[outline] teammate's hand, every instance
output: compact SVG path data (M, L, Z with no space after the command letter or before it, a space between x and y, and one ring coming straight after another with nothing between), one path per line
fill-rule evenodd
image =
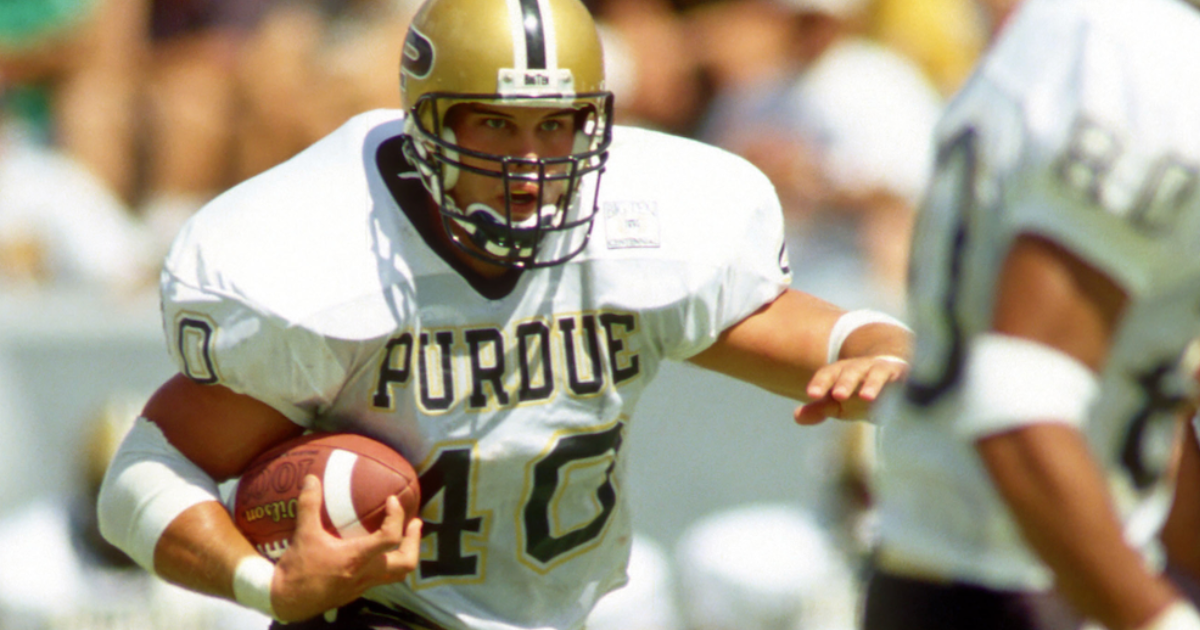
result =
M831 417L843 420L861 420L867 417L871 406L888 383L901 380L908 374L909 364L903 360L892 356L849 358L824 366L815 373L809 382L806 392L812 401L796 408L793 415L797 424L810 425L818 424Z
M272 587L272 604L277 617L282 621L298 621L310 618L353 601L371 587L403 580L417 566L421 533L421 518L411 518L405 525L403 511L396 497L388 497L386 515L380 529L366 536L348 539L342 539L326 531L319 518L323 497L321 482L313 475L307 475L297 504L297 526L290 545L277 562Z

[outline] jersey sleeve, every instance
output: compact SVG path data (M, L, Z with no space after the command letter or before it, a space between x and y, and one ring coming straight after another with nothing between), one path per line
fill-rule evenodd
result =
M181 373L200 383L223 385L238 393L249 395L271 406L299 425L309 427L314 417L333 399L346 376L345 360L327 339L302 326L293 326L279 317L263 311L245 301L209 288L198 288L168 274L164 280L162 291L164 325L169 354Z
M719 191L709 183L701 187L708 194L689 210L697 215L689 219L694 238L692 254L683 272L689 279L689 293L679 314L677 343L665 353L670 358L684 361L712 345L725 330L738 323L778 297L790 285L791 275L784 238L782 210L773 186L763 174L738 158L726 172L726 178ZM715 216L717 220L703 221L707 216Z
M371 237L376 227L372 187L360 157L380 140L396 134L399 125L387 111L361 115L288 161L219 195L189 219L181 230L165 260L160 285L165 332L169 353L181 372L197 382L219 384L267 403L303 427L335 400L349 377L407 318L408 303L387 291L408 286L404 270L395 269L396 276L384 276Z
M1026 17L1039 28L1013 28L981 72L955 102L948 116L959 130L978 125L985 156L980 166L983 184L975 200L980 206L997 208L996 228L1010 235L1031 234L1053 241L1134 294L1142 292L1170 249L1174 227L1168 207L1173 197L1171 163L1162 159L1170 150L1154 138L1159 135L1137 111L1143 92L1139 79L1112 62L1120 53L1102 38L1086 38L1076 22L1057 18L1053 8L1037 7L1048 15ZM1072 45L1051 45L1065 40Z

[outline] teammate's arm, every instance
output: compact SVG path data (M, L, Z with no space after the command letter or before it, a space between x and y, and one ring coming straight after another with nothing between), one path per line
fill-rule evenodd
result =
M889 323L871 323L855 327L842 342L835 362L829 362L830 336L845 311L812 295L788 289L771 303L725 331L715 344L690 360L697 365L752 383L772 392L798 400L830 403L820 412L843 418L860 417L886 384L902 377L906 372L912 334L902 326Z
M379 532L363 538L343 540L324 531L319 518L322 496L319 480L309 476L299 501L296 533L289 548L277 562L268 594L275 617L286 622L305 619L353 600L370 586L400 580L415 566L420 536L420 520L412 518L406 531L398 503L389 506L389 514ZM166 440L191 462L217 481L238 475L254 457L282 441L299 435L303 430L269 405L218 385L201 385L178 375L163 385L149 400L143 415L160 429ZM171 520L153 548L153 569L160 577L190 589L234 600L234 574L242 560L258 554L234 525L231 516L220 502L213 500L193 504ZM101 494L115 495L128 489Z
M1167 574L1181 591L1196 605L1200 605L1200 445L1193 422L1186 422L1179 446L1180 450L1173 503L1169 514L1160 535L1167 557Z
M1090 453L1086 440L1067 418L1034 418L1016 428L986 435L976 441L976 449L1029 544L1054 572L1057 588L1077 610L1114 630L1146 628L1178 596L1164 579L1148 572L1139 554L1127 545L1102 472ZM1126 300L1123 291L1108 278L1052 243L1033 237L1019 237L1001 271L993 329L998 334L1026 339L1056 350L1096 372L1102 367ZM1038 371L1038 364L1029 364L1025 369Z

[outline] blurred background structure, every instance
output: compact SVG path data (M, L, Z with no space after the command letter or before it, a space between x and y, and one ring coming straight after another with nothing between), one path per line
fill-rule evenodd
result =
M219 192L292 156L357 112L400 105L396 73L403 33L420 0L0 0L0 519L19 519L50 499L80 492L78 472L67 464L85 447L96 411L123 392L149 392L174 372L163 346L156 291L158 263L180 222ZM932 123L1018 0L583 0L599 19L619 122L664 130L724 147L753 161L774 180L785 207L795 286L848 307L875 307L903 315L908 236L930 163ZM627 495L641 542L635 541L631 588L621 598L662 604L661 630L699 630L680 585L701 569L682 540L709 518L740 506L766 504L799 511L856 581L856 563L870 547L871 435L859 427L832 424L802 429L791 424L792 402L686 365L668 365L645 396L630 430ZM619 619L619 598L597 614ZM773 518L758 512L763 528Z
M176 587L154 577L101 537L95 507L103 476L118 447L146 400L145 395L122 392L110 395L85 418L77 450L62 459L73 484L70 491L47 493L0 517L0 627L11 630L262 630L270 621L262 613Z

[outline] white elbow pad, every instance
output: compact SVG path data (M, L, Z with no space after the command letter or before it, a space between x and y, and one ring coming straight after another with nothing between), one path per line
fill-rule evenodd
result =
M1080 427L1099 389L1097 376L1086 366L1072 357L1052 347L1021 338L995 333L981 334L971 345L965 368L962 414L957 427L960 434L972 440L1033 424L1055 422Z
M100 530L105 539L126 553L142 567L153 572L155 547L164 530L178 515L191 506L208 501L219 501L219 490L215 481L168 442L160 428L155 423L139 417L121 445L107 470L98 501L98 513Z

